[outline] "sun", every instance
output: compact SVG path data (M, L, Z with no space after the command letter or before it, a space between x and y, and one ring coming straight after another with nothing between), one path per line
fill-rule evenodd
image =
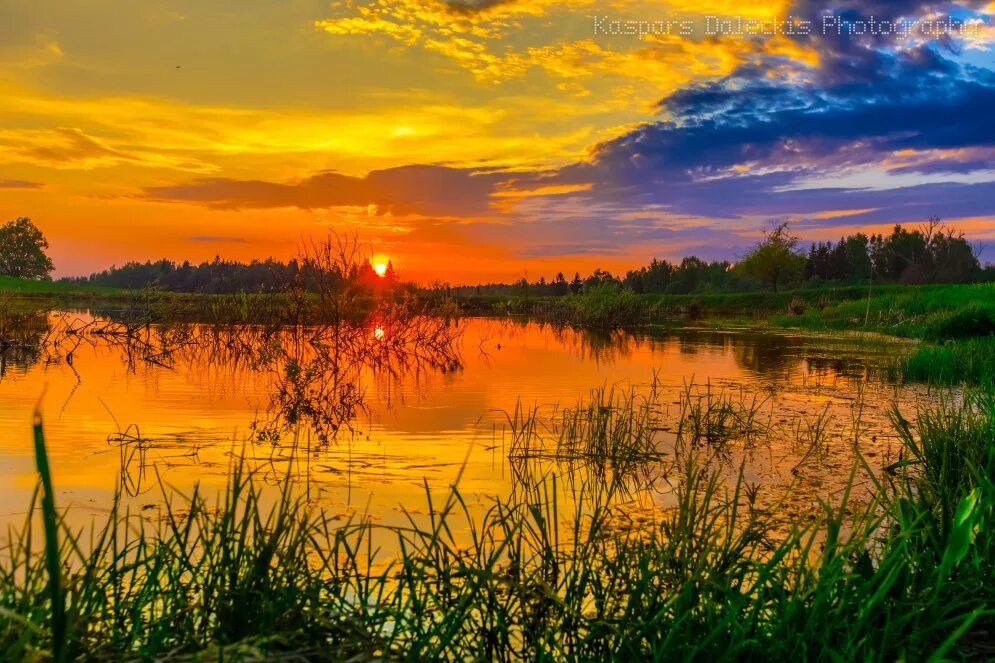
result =
M377 261L379 262L374 263L373 268L376 274L381 277L384 277L386 273L388 268L387 264L381 261Z

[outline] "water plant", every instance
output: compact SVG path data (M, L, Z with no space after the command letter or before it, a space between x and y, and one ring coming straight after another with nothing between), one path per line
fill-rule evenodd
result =
M699 659L926 660L991 656L993 646L995 540L989 527L995 506L995 398L983 392L920 410L915 423L894 415L904 457L879 477L863 462L852 470L873 483L871 499L857 503L848 492L788 528L778 530L776 509L755 509L742 473L730 482L712 470L700 452L689 448L671 465L672 500L654 524L619 528L626 515L612 482L580 486L587 496L565 509L556 477L544 477L474 516L457 485L440 500L426 489L428 520L409 513L405 526L377 526L362 517L342 521L308 505L285 480L275 495L265 496L243 461L234 458L226 489L213 501L197 490L187 495L165 489L157 517L148 519L128 513L121 500L88 532L72 531L50 500L54 478L46 465L40 424L36 429L45 541L40 551L34 539L35 505L22 528L10 530L0 556L0 656L6 660L61 658L71 660L221 658L484 660ZM630 424L584 408L573 433L591 436L590 453L604 453L601 445ZM379 551L392 538L398 555Z

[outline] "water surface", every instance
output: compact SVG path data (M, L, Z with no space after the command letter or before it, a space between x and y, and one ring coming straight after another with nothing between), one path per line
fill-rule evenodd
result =
M376 349L391 339L392 326L375 324L355 332L371 344L352 348L347 367L313 356L304 342L292 364L265 364L259 347L241 355L230 347L206 347L180 340L171 356L138 356L125 344L98 337L50 352L18 347L4 352L0 384L0 521L21 520L35 483L30 426L35 405L42 411L59 506L71 506L71 521L84 523L105 510L119 487L132 507L153 517L162 499L160 481L186 492L196 482L211 492L224 484L234 454L248 454L263 481L277 482L288 474L310 501L335 514L367 513L376 523L403 524L405 510L425 514L425 488L444 492L455 480L471 504L482 507L514 490L519 473L509 458L509 412L537 407L541 417L555 417L556 408L572 407L598 387L645 390L656 384L662 419L676 419L686 395L706 393L754 404L771 433L758 444L733 443L713 455L732 477L742 466L748 482L795 510L840 493L852 466L854 442L875 468L894 461L897 451L888 421L888 410L895 401L910 411L925 395L917 388L895 386L882 375L894 348L887 343L751 330L666 329L595 334L528 322L473 318L464 321L450 353L395 360ZM667 491L657 486L633 495L633 509L651 510L668 504ZM309 370L309 356L324 374L320 387L288 383L287 374ZM814 427L827 431L814 457L805 442ZM660 426L660 445L665 452L673 426ZM313 411L334 402L333 413L322 421ZM551 461L539 473L572 471Z

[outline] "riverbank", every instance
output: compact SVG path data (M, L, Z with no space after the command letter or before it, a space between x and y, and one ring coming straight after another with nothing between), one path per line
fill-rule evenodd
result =
M842 286L785 291L682 295L641 295L612 286L600 286L584 294L550 298L465 297L457 301L426 294L406 301L411 309L426 313L482 315L525 315L552 322L599 329L636 326L649 323L670 324L744 325L825 332L868 332L924 341L899 361L898 369L906 379L944 384L983 384L995 381L995 284ZM215 320L227 322L256 322L272 320L275 311L291 308L319 320L325 313L314 296L290 302L284 294L208 295L126 290L0 277L0 295L30 304L45 303L67 307L101 305L151 311L157 316L188 320ZM369 310L369 300L354 300L347 308L359 313Z
M105 287L70 284L56 281L47 281L23 279L0 275L0 296L5 296L35 299L57 299L61 300L75 298L85 299L102 298L120 298L132 296L133 291Z
M757 292L693 295L640 295L613 287L600 287L589 293L555 298L529 299L470 299L459 302L465 311L524 314L559 323L598 328L631 327L649 323L668 324L743 325L824 332L867 332L924 341L900 361L900 370L907 379L947 384L963 382L981 384L995 380L995 284L849 286L818 288L778 292Z

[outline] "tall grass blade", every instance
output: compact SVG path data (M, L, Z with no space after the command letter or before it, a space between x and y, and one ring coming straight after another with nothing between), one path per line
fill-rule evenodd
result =
M55 505L53 484L45 444L40 411L36 409L33 420L34 445L37 468L43 488L41 504L45 539L45 554L48 577L48 590L51 602L53 647L53 656L57 663L65 660L67 647L67 624L65 595L62 580L60 557L60 548L58 540L58 518Z

